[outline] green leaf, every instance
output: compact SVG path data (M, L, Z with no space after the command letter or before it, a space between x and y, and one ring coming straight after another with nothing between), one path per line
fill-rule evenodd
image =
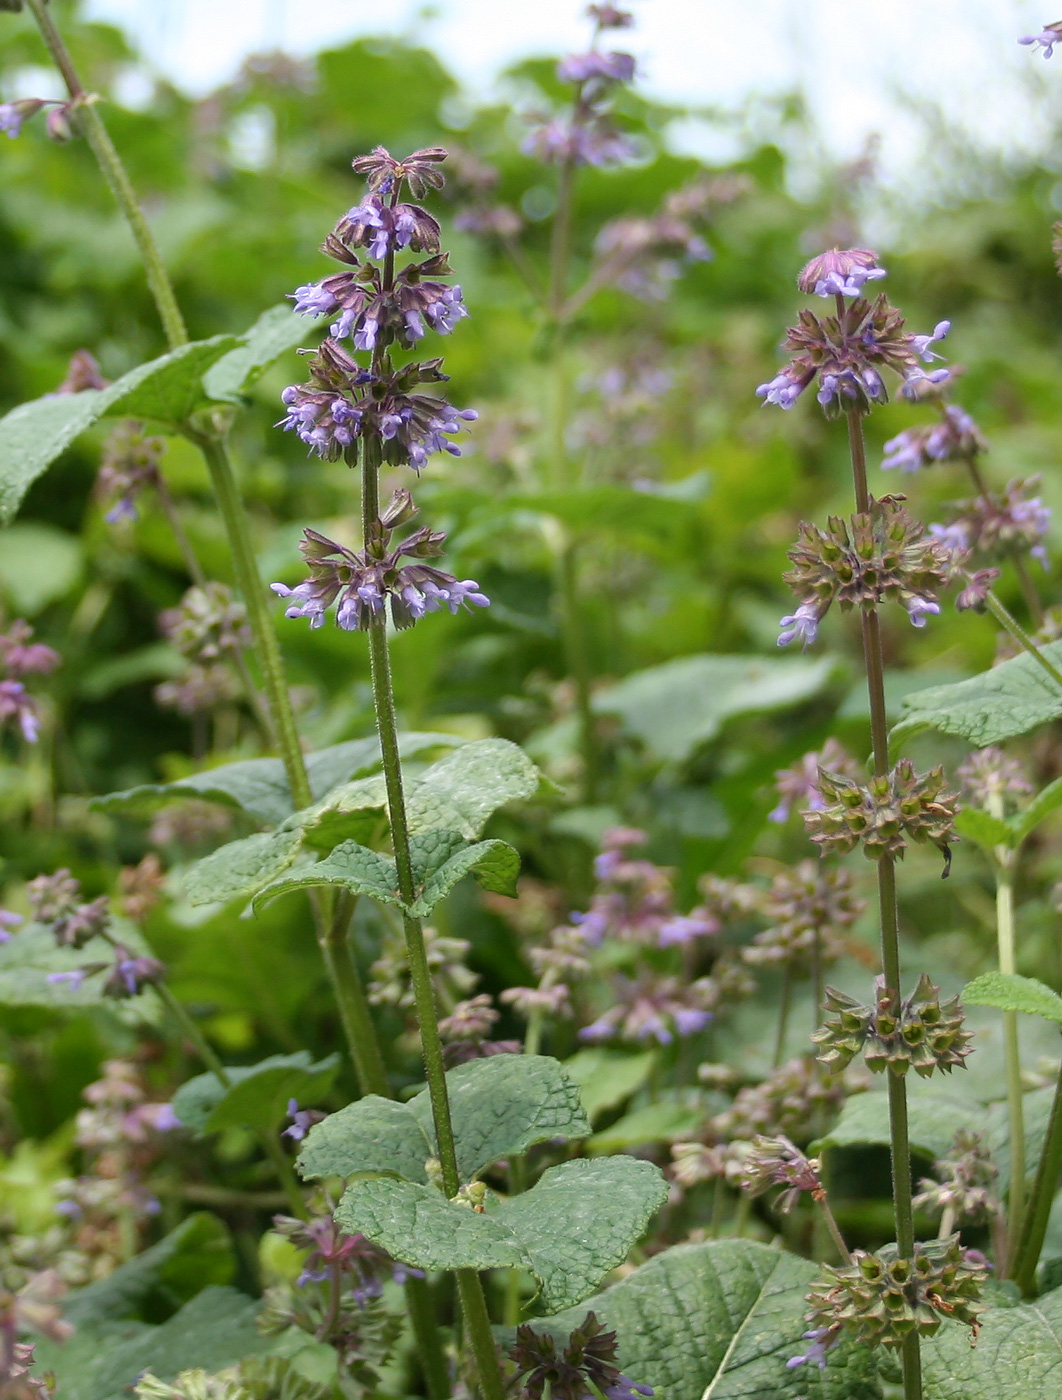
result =
M908 1090L909 1134L912 1147L929 1155L935 1160L944 1157L951 1148L957 1130L967 1130L983 1121L986 1111L983 1103L956 1087L944 1088L931 1084L909 1083ZM836 1124L816 1145L816 1150L869 1143L889 1144L890 1136L887 1094L881 1089L855 1095L847 1100Z
M130 1318L143 1311L146 1303L156 1310L161 1302L177 1307L207 1286L230 1283L236 1268L236 1257L230 1231L216 1215L199 1211L185 1219L173 1231L99 1281L71 1292L63 1301L63 1315L79 1327L94 1325L102 1321Z
M547 1170L531 1190L502 1202L488 1195L486 1212L479 1214L468 1205L446 1200L436 1188L388 1178L361 1179L348 1187L335 1214L338 1222L351 1232L360 1232L406 1263L428 1270L524 1266L540 1281L543 1305L552 1312L584 1299L611 1269L621 1263L669 1192L658 1167L631 1157L619 1156L594 1161L573 1160Z
M17 615L33 618L50 604L64 597L79 581L82 573L84 550L78 537L51 525L28 521L10 526L4 531L0 553L0 588Z
M51 1370L57 1375L63 1400L127 1400L139 1376L148 1369L161 1380L173 1380L181 1370L199 1366L212 1372L256 1354L268 1353L275 1346L274 1339L262 1336L256 1326L259 1303L234 1289L208 1286L160 1327L134 1322L116 1322L80 1329L71 1340L61 1345L44 1339L37 1341L35 1375Z
M634 1382L654 1387L656 1400L859 1400L881 1400L872 1353L843 1340L830 1354L825 1371L813 1365L789 1369L785 1363L806 1350L806 1293L819 1271L815 1264L765 1244L734 1239L669 1248L587 1303L549 1320L548 1327L555 1335L567 1335L591 1307L607 1329L617 1333L619 1365Z
M294 808L282 761L268 758L241 761L224 765L165 784L149 784L94 798L92 808L106 812L149 815L174 802L191 797L242 809L266 824L276 825L292 816ZM306 756L306 767L313 795L318 801L339 784L370 774L381 767L379 740L374 736L342 743ZM433 748L454 746L464 742L451 734L409 733L398 736L402 758L411 758Z
M284 893L319 886L335 886L357 895L367 894L381 903L401 905L397 884L397 871L394 860L351 841L339 844L319 862L296 868L258 891L253 902L256 911Z
M581 1100L589 1118L593 1120L600 1112L620 1105L640 1088L648 1079L656 1057L652 1051L629 1054L620 1051L596 1047L581 1050L563 1062L565 1070L579 1087Z
M1012 839L1015 846L1026 839L1037 826L1062 804L1062 777L1049 784L1035 796L1025 809L1010 819L1009 825L1013 834Z
M241 338L242 344L219 359L203 377L204 390L211 399L240 402L242 396L260 378L267 368L289 350L314 338L315 319L294 312L289 304L283 303L267 309Z
M296 1160L296 1168L304 1180L315 1180L330 1176L349 1178L364 1174L393 1174L408 1181L426 1185L425 1161L437 1150L406 1103L402 1104L374 1095L367 1096L330 1115L310 1129Z
M329 1091L339 1066L339 1056L334 1054L315 1064L308 1050L289 1055L269 1057L255 1065L227 1068L230 1087L223 1086L213 1072L200 1075L182 1085L173 1099L173 1110L182 1125L201 1133L215 1132L227 1127L246 1126L273 1133L287 1116L288 1100L294 1098L304 1105L318 1101Z
M662 1101L634 1110L603 1131L596 1133L587 1144L587 1151L593 1155L622 1151L640 1145L658 1142L672 1142L696 1135L704 1121L704 1112L675 1102Z
M973 841L990 853L997 847L1002 846L1009 848L1016 844L1013 829L1007 821L975 808L964 808L957 813L954 824L960 835Z
M80 950L57 947L52 930L40 925L30 924L19 929L15 936L0 945L0 1006L35 1006L60 1010L107 1005L120 1014L132 1014L141 1019L147 1014L152 1017L157 1003L144 996L121 1002L103 995L104 974L88 978L79 987L67 982L48 982L49 974L73 971L90 962L113 964L114 954L112 947L102 939L94 938ZM149 953L148 948L135 926L124 923L113 931L135 953Z
M666 495L663 491L643 492L616 485L604 484L577 490L505 497L505 509L512 511L531 511L555 517L577 531L584 532L590 523L595 535L611 533L626 538L640 538L660 548L663 542L687 536L697 519L697 512L691 509L691 504L705 497L708 486L707 473L700 472L680 483L670 483L671 487L685 488L687 494L677 498Z
M215 362L239 343L237 336L227 334L188 344L135 369L102 392L103 412L108 415L150 420L176 428L209 401L203 383L203 375Z
M341 842L349 840L367 846L381 825L386 829L386 785L382 773L339 785L312 807L293 815L286 824L300 828L304 846L328 852Z
M589 1136L590 1126L580 1104L578 1091L561 1064L548 1056L500 1055L477 1060L450 1070L446 1077L453 1119L459 1176L466 1183L498 1159L520 1153L539 1142L557 1138L567 1140ZM438 1154L428 1090L423 1091L404 1106L370 1095L330 1116L310 1129L296 1163L305 1180L335 1175L347 1178L366 1173L392 1173L414 1183L426 1183L425 1160Z
M301 840L299 831L280 830L255 834L226 844L190 867L183 876L183 887L190 903L196 905L225 902L251 896L293 864L300 850Z
M976 676L957 683L917 691L904 697L905 718L894 728L892 738L899 740L928 727L965 738L979 748L1020 735L1062 714L1062 690L1032 657L1024 652ZM1062 642L1055 642L1040 648L1045 656L1057 667L1062 667Z
M823 690L834 666L830 659L768 659L743 656L697 655L682 657L633 674L594 695L594 709L619 716L626 731L641 741L651 756L662 761L681 762L699 746L715 737L726 720L739 714L763 712L801 703Z
M510 802L529 799L538 791L542 779L537 767L517 745L502 739L488 739L469 743L435 763L407 787L407 803L410 831L420 832L439 828L457 832L470 841L476 838L493 812Z
M469 845L462 836L450 831L434 831L412 836L411 853L419 896L408 911L415 918L425 918L465 875L472 874L483 888L492 892L515 897L520 865L519 853L504 841L494 839Z
M1004 1011L1011 1011L1038 1016L1062 1025L1062 997L1038 980L1015 974L1007 974L997 971L988 971L966 985L962 992L962 1000L971 1005L989 1006Z
M975 1348L970 1345L968 1329L946 1322L936 1336L921 1343L927 1400L1028 1400L1058 1396L1062 1369L1062 1290L1055 1289L1032 1304L991 1308L981 1317L982 1329Z

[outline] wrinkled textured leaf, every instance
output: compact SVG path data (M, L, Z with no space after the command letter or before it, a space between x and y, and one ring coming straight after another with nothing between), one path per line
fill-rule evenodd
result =
M519 853L504 841L495 839L468 845L462 837L452 832L434 831L414 836L411 840L411 852L419 895L409 911L413 917L426 917L465 875L472 874L479 884L488 891L515 897L520 865Z
M949 685L933 687L904 696L905 717L893 731L894 738L899 740L928 727L966 739L979 748L1020 735L1062 714L1062 689L1029 654L1023 653L971 678ZM1057 667L1062 667L1062 642L1053 642L1040 650Z
M966 985L962 993L963 1001L972 1005L990 1006L1000 1010L1039 1016L1062 1025L1062 997L1038 980L1018 975L991 971L982 974Z
M268 882L276 878L294 862L299 852L301 843L299 832L282 830L254 834L221 847L189 868L183 876L184 889L191 905L200 905L249 897Z
M407 802L410 831L418 832L439 828L455 831L471 841L478 836L490 815L508 802L529 799L539 788L541 777L537 768L517 745L502 739L489 739L469 743L435 763L407 788Z
M386 786L382 773L339 785L327 794L320 802L288 819L287 826L299 826L304 846L328 852L343 841L353 841L366 846L379 826L386 825Z
M600 712L619 715L625 731L641 741L651 755L661 760L677 762L686 758L701 744L715 737L726 720L739 714L768 711L803 702L824 689L834 664L828 659L768 659L743 656L699 655L682 657L628 676L617 684L595 693L594 708Z
M294 809L283 765L279 759L265 758L227 764L166 784L149 784L95 798L92 807L106 812L148 815L173 802L192 797L242 809L266 824L275 825L292 816ZM379 740L373 736L329 747L306 757L307 772L314 797L319 800L339 784L364 776L381 767ZM407 759L434 748L457 745L464 742L450 734L410 733L399 736L400 753Z
M402 904L397 889L397 871L393 859L348 840L336 846L331 853L316 863L297 868L259 891L254 902L257 909L283 894L296 890L319 886L336 886L354 894L366 894L380 902L395 905Z
M227 1070L232 1085L225 1087L212 1072L200 1075L182 1085L173 1099L173 1110L183 1125L201 1133L214 1132L231 1126L247 1126L272 1133L285 1120L289 1098L294 1098L303 1106L312 1105L328 1092L339 1066L339 1055L333 1055L315 1064L309 1051L300 1051L291 1055L270 1057L252 1066L232 1067Z
M148 1367L159 1379L172 1380L183 1368L200 1367L212 1372L252 1355L266 1354L274 1347L274 1339L260 1335L255 1323L260 1303L231 1288L207 1287L160 1327L135 1322L113 1323L80 1330L70 1341L61 1345L44 1340L37 1342L37 1374L52 1369L59 1380L61 1400L128 1400L133 1385Z
M426 1184L425 1161L435 1153L435 1148L408 1105L374 1095L369 1095L330 1115L310 1129L296 1160L296 1168L305 1181L332 1176L348 1178L367 1173L377 1174L390 1173L410 1182Z
M489 1196L486 1212L479 1214L468 1205L447 1201L436 1188L388 1178L362 1179L347 1188L335 1217L348 1231L360 1231L401 1260L424 1270L524 1266L541 1282L543 1305L553 1312L585 1298L625 1257L669 1192L664 1177L653 1164L622 1155L596 1161L574 1160L548 1170L531 1190L501 1203Z
M881 1393L871 1353L844 1341L831 1352L824 1372L814 1365L787 1369L786 1361L804 1352L806 1294L819 1269L813 1263L764 1244L739 1239L673 1247L577 1309L549 1320L549 1331L562 1335L581 1322L588 1305L617 1337L620 1365L633 1381L654 1387L656 1400L866 1400L879 1400Z
M240 339L242 343L218 360L203 377L204 390L211 399L239 402L242 394L256 383L266 369L287 351L315 340L315 319L294 312L290 304L281 303L266 310Z
M992 1308L982 1316L982 1329L975 1348L971 1348L967 1329L946 1322L937 1335L923 1342L922 1351L927 1400L1031 1400L1062 1395L1062 1290L1055 1289L1032 1304Z
M578 1091L560 1063L547 1056L501 1055L474 1061L450 1070L446 1077L454 1126L459 1175L465 1183L493 1162L551 1138L572 1139L587 1136L591 1129L580 1104ZM427 1183L424 1161L438 1152L427 1089L403 1105L369 1095L311 1128L296 1164L306 1180L331 1175L351 1177L360 1173L389 1172L415 1183Z
M63 1315L77 1326L92 1326L104 1320L120 1320L134 1316L147 1300L177 1305L194 1296L206 1286L228 1284L236 1271L236 1255L229 1230L215 1214L199 1211L185 1219L173 1231L99 1281L69 1293L63 1300Z

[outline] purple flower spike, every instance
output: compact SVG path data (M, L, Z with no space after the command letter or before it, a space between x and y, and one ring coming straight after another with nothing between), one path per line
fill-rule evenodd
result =
M786 646L799 636L805 648L816 640L819 622L819 612L815 603L804 603L799 606L794 614L785 616L780 620L781 631L778 638L778 646Z

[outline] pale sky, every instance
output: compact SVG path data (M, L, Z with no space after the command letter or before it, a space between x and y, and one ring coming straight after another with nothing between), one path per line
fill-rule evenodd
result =
M917 126L898 100L899 93L940 103L949 119L995 149L1036 148L1045 130L1043 103L1048 94L1062 94L1062 50L1048 61L1016 40L1058 18L1039 0L781 0L629 0L638 18L637 29L619 32L614 43L637 54L643 89L652 96L693 106L735 107L749 98L801 89L808 94L830 150L842 156L856 155L870 132L882 133L884 173L902 186L919 149ZM487 94L498 71L520 57L585 49L588 31L582 0L440 0L431 6L417 0L192 0L87 0L87 14L125 26L155 66L188 92L200 94L226 80L249 52L280 46L302 55L360 36L384 33L406 35L436 50L473 96ZM674 133L677 144L714 158L728 155L726 134L689 123Z

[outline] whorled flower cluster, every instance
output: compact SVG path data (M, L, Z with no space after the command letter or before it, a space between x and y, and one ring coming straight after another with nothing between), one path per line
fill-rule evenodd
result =
M938 1070L949 1073L956 1067L962 1067L971 1051L972 1034L964 1029L963 1009L958 995L941 1002L938 987L923 973L912 993L895 1008L892 995L881 976L876 979L876 1002L868 1006L831 987L826 989L824 1025L811 1036L819 1046L818 1059L831 1071L844 1070L859 1053L874 1074L887 1070L902 1078L912 1067L919 1076L928 1078Z
M144 490L157 488L160 480L160 461L165 444L163 438L145 434L142 424L130 421L121 424L112 431L104 445L97 481L97 490L104 498L116 498L104 516L107 522L113 524L123 520L135 520L137 516L136 501Z
M882 470L899 469L906 472L916 472L943 461L969 461L987 449L987 443L973 418L956 404L941 405L941 419L938 423L909 428L885 442Z
M1037 475L1026 479L1015 479L1009 482L1002 492L989 492L955 503L953 520L947 525L929 525L930 534L959 556L971 553L998 559L1025 552L1040 562L1044 568L1048 567L1046 540L1051 524L1051 510L1035 492L1041 480Z
M808 1295L810 1310L806 1315L819 1346L817 1355L796 1359L799 1363L817 1359L823 1365L823 1354L842 1331L864 1345L898 1347L911 1335L933 1336L945 1320L955 1320L977 1331L979 1314L983 1311L982 1286L988 1275L987 1261L976 1251L964 1249L956 1235L945 1240L915 1243L912 1259L899 1257L895 1245L887 1245L875 1253L854 1250L852 1265L842 1268L824 1267L824 1277Z
M372 439L381 444L383 460L395 465L410 464L418 473L432 452L461 453L450 438L477 416L472 410L457 410L443 398L415 392L419 385L446 381L437 358L396 368L387 352L390 345L413 347L429 329L447 335L466 314L460 287L437 280L451 273L447 255L439 250L439 223L419 205L399 201L404 182L415 195L443 186L443 177L437 166L447 157L443 148L425 148L399 161L381 147L352 162L355 172L366 176L368 191L362 202L349 210L326 240L322 250L346 269L293 292L297 310L308 315L337 315L329 333L310 362L310 381L287 388L281 396L288 412L279 425L294 432L324 460L351 459L359 439ZM365 368L338 342L350 336L355 350L371 354L371 367ZM430 255L395 272L395 255L405 251ZM363 249L381 267L362 262L354 250Z
M391 548L393 526L408 519L415 513L407 492L398 492L383 519L383 532L361 551L353 551L311 529L305 529L300 549L309 568L309 578L292 588L282 583L270 584L273 591L289 601L285 614L288 618L306 618L314 629L324 625L328 610L335 604L337 625L344 630L366 630L389 610L395 628L406 629L428 613L447 607L453 615L463 606L489 606L489 600L473 579L460 580L422 561L441 555L445 535L423 526Z
M965 794L974 804L988 811L995 802L1009 803L1019 798L1031 796L1034 790L1021 760L1006 754L999 746L991 745L971 753L956 769L956 775Z
M953 1224L979 1224L1002 1215L1002 1205L999 1194L998 1169L992 1160L991 1151L981 1133L959 1129L947 1156L934 1162L935 1179L923 1179L919 1184L919 1193L912 1199L912 1207L946 1217Z
M810 261L797 279L800 290L838 301L835 316L821 318L808 308L800 311L797 325L788 329L784 347L794 353L788 365L771 380L759 386L755 392L766 402L789 410L812 383L818 382L817 398L828 418L851 411L866 415L874 405L888 402L888 390L881 371L888 369L901 377L905 392L913 392L920 381L938 379L947 370L924 371L923 366L941 358L931 347L947 335L951 323L940 321L930 335L912 335L905 330L905 319L882 294L871 303L861 295L866 283L886 275L875 254L866 249L833 250Z
M621 1372L617 1364L617 1333L608 1331L593 1312L589 1312L563 1343L548 1333L535 1331L529 1323L517 1327L515 1343L509 1351L520 1386L519 1394L529 1400L541 1400L548 1393L550 1400L597 1400L601 1395L607 1400L638 1400L654 1395L651 1387L636 1383Z
M742 950L743 959L752 966L785 964L806 967L816 959L821 966L840 958L846 950L845 934L866 907L866 901L856 895L851 874L845 869L824 869L819 861L803 860L795 868L783 870L775 876L762 898L759 910L769 926L755 935L752 942Z
M950 551L909 514L901 498L889 496L870 502L870 511L854 513L848 520L831 515L825 530L806 521L800 524L798 542L788 553L794 567L783 576L801 601L795 613L782 619L779 646L800 637L806 646L815 640L820 622L835 601L842 610L876 607L887 598L900 602L917 628L925 625L926 617L940 612L937 593L948 581L952 560Z
M788 767L776 771L774 775L778 804L768 815L768 820L779 824L787 821L792 811L801 812L806 809L821 809L825 804L819 788L819 774L822 769L857 780L861 773L860 767L837 739L830 735L821 751L810 751Z
M824 807L803 813L805 829L823 853L846 854L860 844L868 859L902 858L909 841L936 845L945 858L945 876L950 866L950 846L958 839L955 832L956 795L947 791L944 770L939 766L919 775L910 759L901 759L888 774L872 776L864 785L844 775L820 771L820 786Z

